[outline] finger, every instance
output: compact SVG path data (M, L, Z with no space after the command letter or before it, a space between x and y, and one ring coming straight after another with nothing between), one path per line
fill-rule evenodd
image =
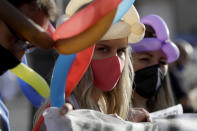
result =
M147 122L151 122L151 119L149 113L146 109L142 108L134 108L135 111L138 112L138 116L135 118L137 122L143 122L141 121Z
M147 118L145 114L141 112L141 113L136 116L135 119L136 122L146 122L147 120Z
M137 110L143 112L146 117L150 117L149 113L146 109L142 108L134 108Z
M149 112L143 108L140 109L144 114L147 122L151 122L151 120Z
M69 103L67 103L63 105L60 110L60 115L65 115L66 114L73 109L72 105Z
M147 122L152 122L152 119L149 117L147 120Z
M64 104L67 106L68 110L69 111L73 110L73 106L69 103Z

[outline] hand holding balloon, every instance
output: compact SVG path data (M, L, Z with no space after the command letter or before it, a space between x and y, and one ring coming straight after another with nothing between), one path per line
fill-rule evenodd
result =
M47 32L38 25L31 20L27 18L23 15L6 0L0 0L0 19L2 20L17 33L21 36L23 37L30 42L36 45L37 46L42 47L40 48L48 49L52 48L52 46L54 42L52 38L51 38ZM12 21L15 20L14 22Z
M96 0L86 7L74 15L67 21L59 27L53 35L53 39L39 26L32 21L21 14L18 10L13 7L5 0L0 0L0 9L4 11L0 11L0 18L8 24L13 29L27 40L36 45L42 48L48 49L52 48L54 42L56 48L59 53L66 54L71 54L82 50L89 47L97 41L100 36L93 40L93 39L84 41L83 42L84 38L91 36L96 31L94 30L100 29L94 24L101 25L97 23L101 18L113 10L119 4L120 0L115 0L114 2L103 0ZM117 14L115 19L113 23L116 23L128 10L132 4L133 4L134 0L123 0L119 6ZM143 30L142 25L134 23L136 25L130 30L134 33L134 37L138 37L143 36ZM17 19L17 21L13 23L12 19ZM137 14L136 17L131 16L134 18L140 17ZM136 30L141 30L141 32L136 32ZM21 22L24 28L21 28ZM99 34L103 35L105 31ZM86 23L85 24L80 23Z
M84 32L99 21L102 18L117 7L121 0L114 0L113 2L104 0L96 0L86 7L74 15L70 19L60 26L57 30L53 35L53 40L49 35L49 34L31 20L26 18L25 16L21 14L18 10L11 5L5 0L1 0L0 3L0 18L7 24L17 33L24 37L27 40L33 44L45 49L51 49L55 42L55 47L57 46L59 52L64 54L71 54L82 50L90 46L99 39L92 41L92 40L87 41L83 41L76 43L76 41L74 37L72 40L72 37L76 36L82 41L83 37L89 35L89 33L84 34L82 32ZM64 46L63 45L64 49L59 49L59 45L62 48L62 44L64 44L64 41L66 46ZM77 36L75 35L79 35L81 32L83 35L81 36ZM14 22L13 23L13 19L15 19L18 21ZM101 33L102 35L106 32L104 31L105 32ZM23 25L23 28L21 28L21 25ZM85 23L86 24L81 24L81 23ZM92 42L91 44L88 42ZM62 50L66 51L62 52ZM107 8L104 10L102 9ZM78 45L73 45L76 44Z
M15 36L12 33L4 22L0 20L0 31L1 33L0 38L0 42L1 46L2 46L13 54L13 55L19 59L21 59L24 54L26 47L27 47L25 42L24 42L20 40Z

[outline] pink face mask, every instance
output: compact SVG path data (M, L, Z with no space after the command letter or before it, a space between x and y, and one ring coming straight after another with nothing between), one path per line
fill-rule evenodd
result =
M92 70L94 79L94 85L98 88L104 91L111 91L116 85L119 79L121 74L124 67L124 60L122 60L118 57L116 56L115 56L107 58L98 60L92 60L91 65Z

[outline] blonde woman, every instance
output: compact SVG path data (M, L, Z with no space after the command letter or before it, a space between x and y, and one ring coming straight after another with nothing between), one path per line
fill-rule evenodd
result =
M151 112L169 107L174 105L174 100L169 82L169 79L167 74L168 70L168 64L175 61L179 56L179 51L177 47L174 43L169 40L169 33L168 28L166 24L160 16L154 15L149 15L144 17L141 21L146 26L145 37L143 40L136 44L131 45L133 52L132 57L133 55L133 64L135 73L134 88L134 95L132 99L134 107L141 107L146 109Z
M67 101L69 104L63 105L61 112L63 114L67 113L71 108L78 109L91 109L96 110L102 112L106 114L115 114L125 120L142 121L149 121L149 114L144 110L140 108L137 112L141 115L135 114L136 119L132 119L135 117L130 117L132 113L130 109L131 107L130 103L132 90L133 76L134 76L133 72L133 68L130 59L130 55L131 53L128 47L128 39L130 32L130 28L129 24L128 24L123 21L119 21L119 22L112 26L103 38L96 44L92 60L90 65L87 71L73 92L69 97Z

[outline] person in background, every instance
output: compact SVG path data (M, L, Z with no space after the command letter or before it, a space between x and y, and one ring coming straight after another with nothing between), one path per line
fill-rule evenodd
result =
M0 57L1 61L0 66L0 74L2 74L8 70L9 69L13 68L18 65L25 52L25 50L29 47L24 39L21 39L21 37L8 27L4 21L0 20L0 33L1 31L0 40ZM53 0L48 0L44 1L40 0L8 0L9 2L26 16L42 27L42 28L47 29L49 22L50 19L54 19L57 13L57 11L55 3ZM6 131L10 130L9 125L8 115L8 111L6 107L2 101L0 101L1 119L1 129Z
M138 43L131 45L132 51L132 55L133 61L132 61L135 73L134 84L134 88L132 100L134 107L141 107L146 109L150 112L152 112L172 106L175 104L173 94L170 86L168 74L168 64L174 62L179 56L179 51L177 47L174 43L169 40L169 33L168 28L164 20L160 17L156 15L147 15L140 20L146 27L144 39Z
M13 68L14 67L20 63L20 60L23 56L25 52L25 49L29 48L32 45L28 45L24 39L17 34L1 20L0 21L1 32L0 41L0 46L1 54L0 56L2 61L0 67L0 74L2 74L9 69ZM54 20L57 14L57 11L55 3L53 0L48 0L44 1L40 0L8 0L12 5L18 9L26 16L32 19L32 20L43 28L47 30L50 19Z
M191 44L184 40L178 39L179 40L175 40L175 42L180 51L180 55L179 59L178 59L174 62L170 64L169 68L169 72L170 80L174 94L176 103L180 103L184 106L183 107L185 113L191 112L189 113L193 112L193 111L190 100L188 96L188 94L190 87L188 86L190 86L186 80L184 80L184 76L183 74L186 67L186 66L191 59L192 54L193 52L193 48L191 45Z

